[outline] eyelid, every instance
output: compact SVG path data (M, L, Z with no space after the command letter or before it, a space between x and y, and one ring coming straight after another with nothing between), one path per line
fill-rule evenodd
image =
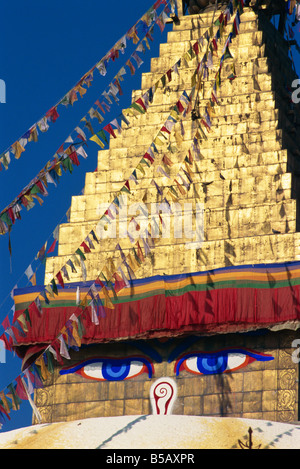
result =
M127 356L122 358L110 357L96 357L85 360L71 367L60 370L61 375L74 373L77 372L86 366L95 363L108 363L117 362L125 364L129 364L134 361L139 361L143 363L147 367L148 373L150 379L154 373L154 368L152 362L147 358L143 356L133 355L135 356Z
M236 353L237 354L243 354L247 357L254 359L252 360L267 361L275 359L270 355L265 354L262 352L256 352L252 350L248 349L238 348L227 348L229 349L224 349L213 352L203 352L205 351L197 352L191 352L181 355L176 361L174 367L174 371L177 377L179 375L181 367L185 360L189 358L194 358L203 356L204 357L209 357L209 358L222 356Z

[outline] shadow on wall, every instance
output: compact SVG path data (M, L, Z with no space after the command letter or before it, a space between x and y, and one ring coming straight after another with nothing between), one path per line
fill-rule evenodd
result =
M101 443L96 449L100 449L105 448L105 445L110 442L117 436L123 433L127 433L128 431L132 429L133 426L141 421L146 420L148 416L144 415L135 419L124 427L119 430L106 440Z
M185 15L190 14L197 14L205 10L206 11L214 10L216 2L218 3L218 8L228 3L228 1L224 1L210 0L183 0L183 12Z
M222 373L224 374L219 374L213 375L214 377L216 388L217 390L222 391L218 394L219 406L219 412L220 416L224 417L228 415L227 414L232 412L232 405L230 400L230 396L232 395L229 381L231 376L227 372L226 374Z

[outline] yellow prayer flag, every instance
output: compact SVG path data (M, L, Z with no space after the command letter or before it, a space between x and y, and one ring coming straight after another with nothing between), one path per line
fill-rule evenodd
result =
M80 306L84 308L88 306L89 302L88 298L86 296L84 299L80 301Z
M81 340L78 333L77 326L77 324L75 320L72 324L73 327L72 331L72 335L78 347L82 346L81 345Z
M177 112L173 109L172 109L170 113L170 116L177 120L179 119L179 116Z
M105 265L102 270L102 274L104 275L106 280L109 280L111 276L111 273L107 266L108 265Z
M72 257L73 263L79 267L81 267L81 265L80 261L77 256L73 254Z
M144 176L145 174L145 172L143 167L141 163L139 163L136 168L137 169L141 171Z
M195 72L192 76L191 83L192 88L194 86L197 84L197 73Z
M104 286L101 291L103 293L105 297L104 302L104 306L110 309L114 309L114 306L109 296L109 294L107 288Z
M40 197L36 194L34 194L31 196L37 199L40 205L42 205L44 201L40 198L42 197Z
M130 252L127 257L127 262L129 266L130 266L133 271L134 271L139 267L139 263L138 265L136 261L132 256Z
M36 127L33 127L30 132L30 135L28 139L29 142L33 141L36 142L38 141L38 135Z
M207 104L207 111L209 115L210 118L215 115L215 111L211 105L209 101Z
M147 38L145 37L143 40L145 43L148 50L150 50L150 46Z
M25 318L23 314L22 314L16 319L21 323L22 327L22 328L24 332L28 332L28 329Z
M171 191L168 192L169 197L170 195L171 197L174 202L178 202L178 197L176 197L174 193Z
M86 89L79 85L76 89L79 93L82 98L83 96L87 91Z
M116 268L112 258L110 257L108 260L110 274L110 278L112 276L115 271L116 273Z
M25 149L17 140L11 147L16 159L19 159L22 153L23 151L24 153Z
M42 355L34 362L41 367L41 374L44 381L47 380L48 377L50 377L50 374L48 370L44 361L44 359Z
M164 145L165 142L158 136L154 139L155 146L156 145L160 146Z
M30 279L31 284L34 286L36 286L36 273L34 273L32 277Z
M45 289L49 294L50 296L54 298L55 296L53 292L52 286L51 285L47 285L46 284Z
M4 408L8 414L10 413L10 409L8 403L8 402L5 395L3 391L1 391L0 394L0 398L2 402Z
M54 169L59 177L60 176L62 175L61 163L59 162L55 165Z
M92 135L94 136L90 137L90 140L94 141L96 143L103 149L105 146L105 144L101 141L97 135Z
M176 183L179 190L181 194L185 196L186 194L185 190L183 188L177 180L175 180Z
M176 130L175 132L175 136L176 144L180 147L182 144L183 139L179 130Z
M183 57L185 61L189 62L191 59L191 57L189 53L187 52L186 52Z

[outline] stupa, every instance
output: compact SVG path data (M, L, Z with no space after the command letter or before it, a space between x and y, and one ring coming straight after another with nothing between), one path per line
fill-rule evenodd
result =
M29 310L31 322L26 333L18 336L15 348L23 360L23 369L34 363L40 371L44 386L35 390L34 401L44 423L65 422L91 418L153 414L258 419L289 423L298 422L299 371L298 348L300 309L300 286L299 177L299 111L292 99L292 83L297 77L290 54L290 44L269 18L266 2L250 2L247 7L242 0L210 2L179 2L167 43L161 44L159 57L152 59L150 71L142 74L141 89L132 91L132 103L145 104L142 109L123 110L127 120L116 138L110 137L109 149L99 150L97 171L86 174L84 194L72 198L70 222L60 225L58 255L47 259L44 285L52 285L53 293L49 303L41 301L42 313ZM15 291L16 320L39 292L39 286Z

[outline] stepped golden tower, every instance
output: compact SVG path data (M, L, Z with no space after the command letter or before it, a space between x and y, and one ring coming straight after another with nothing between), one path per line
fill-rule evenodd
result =
M43 303L43 316L35 315L27 335L18 338L18 352L28 365L58 337L57 345L38 362L45 385L35 390L35 403L44 423L69 421L83 418L157 414L240 417L292 423L298 420L299 370L297 348L299 320L300 240L298 206L299 152L299 110L291 98L293 81L297 78L289 52L290 45L270 20L266 5L245 5L240 1L233 1L194 8L197 2L178 2L178 11L166 43L161 44L159 57L152 59L150 71L142 74L141 89L132 91L132 103L144 102L145 112L131 107L123 111L125 118L120 133L110 138L109 149L99 150L97 172L87 173L83 195L72 197L69 222L59 226L59 255L47 259L44 285L49 285L66 264L68 277L48 304ZM25 309L21 290L16 296L16 316ZM147 90L152 90L151 100L144 101ZM64 326L72 323L71 335Z

